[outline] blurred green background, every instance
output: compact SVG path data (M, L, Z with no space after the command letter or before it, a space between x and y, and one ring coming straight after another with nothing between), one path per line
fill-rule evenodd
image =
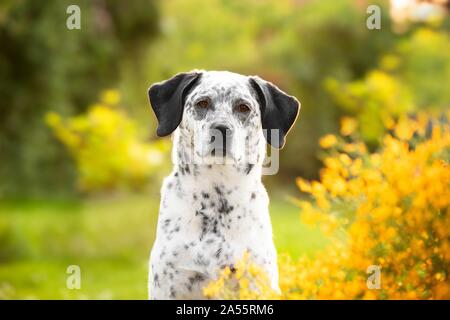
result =
M274 83L300 100L302 104L300 116L281 155L280 171L276 176L263 177L270 195L275 238L278 250L293 255L312 254L326 245L327 239L317 230L304 225L298 220L299 211L290 199L301 196L295 186L295 177L317 178L321 166L318 139L325 134L338 131L340 116L348 115L358 119L364 139L375 149L383 132L382 119L419 110L440 111L449 109L450 55L448 1L422 1L306 0L215 0L49 1L5 0L0 5L0 298L109 299L146 298L147 261L155 231L161 180L169 171L170 140L155 138L155 118L148 104L147 91L150 84L170 77L178 72L196 69L228 70L246 74L256 74ZM81 266L82 286L80 290L66 289L66 268L72 264ZM75 3L81 8L81 30L66 29L67 7ZM381 30L369 30L366 25L368 4L377 4L381 10Z

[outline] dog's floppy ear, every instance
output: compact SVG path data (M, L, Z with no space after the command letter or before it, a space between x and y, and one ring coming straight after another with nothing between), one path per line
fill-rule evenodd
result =
M267 143L278 149L284 146L286 136L293 125L298 115L300 107L300 103L295 97L288 95L271 83L263 80L258 77L250 77L250 83L256 92L260 104L262 125ZM273 129L278 129L278 139L272 139L271 133Z
M201 73L199 72L190 72L188 73L180 73L169 79L152 85L149 89L148 93L150 102L158 121L157 135L161 137L169 135L177 128L182 119L183 110L186 96L193 87L200 77Z

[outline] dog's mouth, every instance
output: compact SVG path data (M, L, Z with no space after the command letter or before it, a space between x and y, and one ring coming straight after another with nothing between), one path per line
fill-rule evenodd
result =
M208 164L220 164L218 165L226 164L230 164L235 163L234 155L232 151L226 146L216 146L212 143L209 147L209 149L203 158L203 161Z

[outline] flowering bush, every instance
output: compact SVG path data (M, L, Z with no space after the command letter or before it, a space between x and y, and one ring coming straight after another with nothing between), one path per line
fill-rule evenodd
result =
M395 76L381 70L373 70L366 75L364 79L348 83L342 84L333 79L327 80L326 87L332 94L337 103L348 113L357 115L358 120L361 124L361 133L364 139L370 142L375 141L384 133L383 122L388 116L403 114L410 111L414 108L408 88Z
M209 298L232 299L238 299L242 300L259 298L260 299L273 299L277 297L276 293L270 288L269 279L266 274L259 266L251 261L249 253L245 252L241 260L236 263L233 272L228 266L222 271L218 280L210 283L204 288L204 295Z
M164 164L169 148L167 141L161 140L149 143L142 141L139 137L135 123L118 107L120 96L116 90L107 90L101 94L101 102L90 107L87 113L67 119L62 119L60 115L53 112L47 114L46 121L59 141L65 145L74 159L76 164L79 176L79 187L84 191L112 189L122 186L126 186L134 188L141 188L147 184L151 176L157 174Z
M388 133L384 136L379 152L369 153L355 131L357 124L353 119L344 118L341 123L341 136L327 135L319 143L327 151L319 181L311 182L298 178L297 183L300 189L311 197L310 201L298 200L303 221L318 224L333 241L331 246L313 258L305 257L295 261L285 254L279 257L281 296L266 287L242 285L242 278L238 278L238 297L297 299L450 299L450 284L448 280L450 269L450 169L448 165L450 154L450 114L438 121L420 113L414 119L405 117L387 123ZM226 286L230 278L237 278L237 274L224 273L220 279L209 287L215 290L204 292L210 297L223 297L220 287ZM368 282L372 274L366 273L372 265L380 270L380 285L378 289L369 289Z

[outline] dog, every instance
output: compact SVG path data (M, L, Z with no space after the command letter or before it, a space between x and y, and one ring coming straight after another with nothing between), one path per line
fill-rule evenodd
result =
M208 282L217 278L223 268L228 267L233 271L236 263L247 251L251 260L267 273L272 288L279 292L277 260L268 208L269 198L261 180L263 163L266 153L266 142L278 150L284 146L286 136L297 118L301 106L296 98L288 95L272 84L256 76L247 76L225 71L193 71L178 74L168 80L152 85L148 92L150 103L158 121L157 135L161 137L173 134L172 160L174 164L172 173L163 181L156 237L150 256L148 289L150 299L204 299L202 289Z

